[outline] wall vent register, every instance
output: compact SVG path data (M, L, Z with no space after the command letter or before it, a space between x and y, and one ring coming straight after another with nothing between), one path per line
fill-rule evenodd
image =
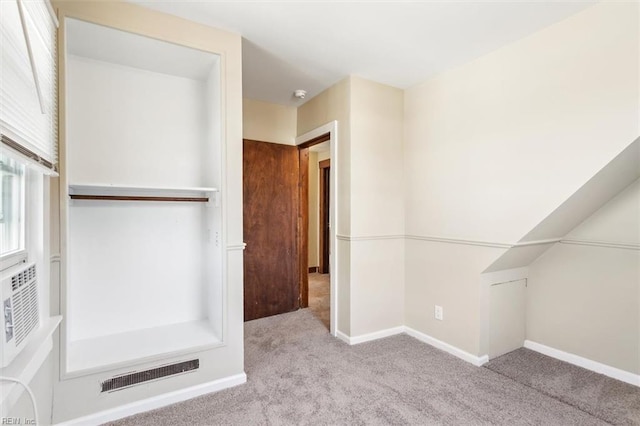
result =
M199 369L199 358L191 360L167 365L147 370L130 373L114 377L106 380L101 383L101 392L109 392L129 387L138 384L158 379L181 374Z

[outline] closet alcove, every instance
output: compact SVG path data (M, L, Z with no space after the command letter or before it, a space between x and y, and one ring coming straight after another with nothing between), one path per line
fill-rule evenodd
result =
M221 100L220 60L218 55L74 19L66 19L65 47L65 112L66 139L61 145L61 201L63 217L63 273L61 303L65 321L62 337L63 376L79 376L223 345L224 294L221 246L222 216L218 189L221 185Z

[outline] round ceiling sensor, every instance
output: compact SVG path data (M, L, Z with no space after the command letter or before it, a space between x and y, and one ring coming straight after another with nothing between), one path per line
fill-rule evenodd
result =
M294 96L299 99L304 99L306 95L307 92L305 90L299 89L294 91Z

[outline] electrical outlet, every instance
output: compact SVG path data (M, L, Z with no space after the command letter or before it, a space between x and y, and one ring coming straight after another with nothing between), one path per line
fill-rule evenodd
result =
M438 320L442 321L443 319L443 307L441 306L435 305L434 314L436 320Z

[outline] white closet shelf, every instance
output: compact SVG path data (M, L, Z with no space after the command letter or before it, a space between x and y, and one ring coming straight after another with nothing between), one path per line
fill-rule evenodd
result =
M160 360L169 356L193 351L199 348L221 346L222 342L207 320L200 320L151 328L69 342L67 350L67 375L72 376L79 376L101 371L104 371L141 362Z
M130 192L167 192L174 193L211 192L217 192L219 189L212 187L172 187L150 186L117 185L111 184L93 184L69 184L69 193L76 193L100 192L104 191L115 192L120 191L129 193Z
M209 202L209 194L217 192L217 189L212 187L166 187L136 186L101 184L69 184L69 195L71 199L92 200L141 201L195 202Z

